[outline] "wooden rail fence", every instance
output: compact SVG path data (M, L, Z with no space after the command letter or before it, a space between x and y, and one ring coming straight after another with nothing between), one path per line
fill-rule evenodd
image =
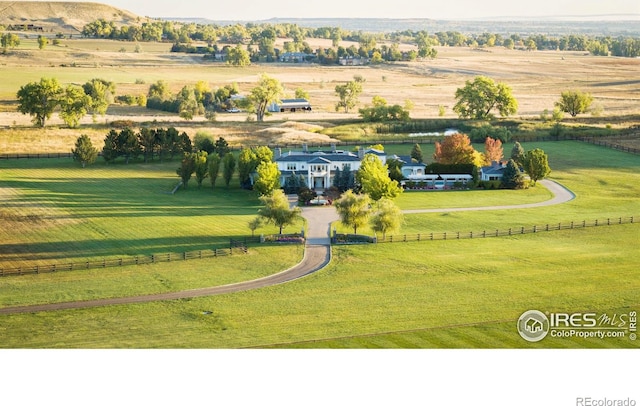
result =
M221 248L206 250L201 250L178 253L167 253L147 255L140 255L133 257L128 257L105 259L97 261L89 261L61 264L35 265L13 268L0 268L0 277L15 275L24 275L49 273L61 271L86 270L91 269L137 265L198 259L228 256L237 253L247 253L247 246L244 242L237 240L233 240L230 244L229 248Z
M556 223L552 224L536 225L528 227L515 227L499 230L501 229L475 231L437 232L413 234L395 235L386 236L386 239L379 238L374 242L379 243L389 243L400 242L423 241L471 239L509 236L536 233L563 230L569 230L580 229L590 227L597 227L627 224L634 224L634 216L630 217L623 217L591 220L573 221L566 223Z

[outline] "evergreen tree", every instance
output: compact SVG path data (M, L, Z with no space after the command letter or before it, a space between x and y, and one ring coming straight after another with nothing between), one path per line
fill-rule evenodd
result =
M414 159L416 162L421 163L423 162L423 154L420 145L416 143L412 148L410 155L412 159Z
M502 187L509 189L521 189L525 187L525 179L521 171L516 162L512 159L510 159L507 164L503 172L502 183Z
M90 139L87 135L83 134L78 138L76 142L75 147L72 151L73 159L81 163L83 168L88 164L92 164L96 160L98 153L98 149L94 148Z

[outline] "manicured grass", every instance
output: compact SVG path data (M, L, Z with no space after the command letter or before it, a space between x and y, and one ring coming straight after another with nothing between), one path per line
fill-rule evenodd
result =
M8 306L75 301L151 294L223 285L236 282L255 279L279 272L292 266L301 260L303 252L302 246L291 245L289 246L267 246L251 248L247 254L237 253L231 256L215 257L199 260L179 261L112 268L66 271L37 275L15 276L4 277L0 282L0 306Z
M638 224L615 227L604 239L600 230L592 229L478 241L430 242L334 248L334 260L327 269L303 279L269 288L207 298L68 311L4 316L0 329L3 347L95 348L99 347L174 348L191 347L210 348L283 346L288 347L403 347L492 348L515 347L634 347L636 343L623 339L569 341L547 338L539 344L527 344L517 334L514 323L524 310L617 312L640 308L640 280L637 276L637 257L640 249L637 243L624 250L617 249L638 233Z
M219 178L216 190L212 191L209 183L203 183L202 189L198 189L195 180L191 180L188 190L180 190L174 195L168 194L180 180L175 173L178 162L144 164L140 163L107 165L100 163L84 168L69 160L26 160L1 162L0 192L3 196L0 211L4 221L0 225L1 246L0 265L7 268L40 264L79 262L104 258L191 251L227 247L231 238L241 238L252 235L246 224L257 215L260 204L255 193L239 189L234 178L234 186L227 189ZM270 234L277 231L275 227L264 226L256 232Z

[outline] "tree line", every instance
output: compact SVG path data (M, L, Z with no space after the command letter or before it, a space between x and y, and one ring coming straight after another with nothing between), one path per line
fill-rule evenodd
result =
M525 35L515 34L504 36L498 33L465 34L457 31L441 31L430 34L423 30L408 30L383 33L373 33L346 30L338 27L305 28L292 23L262 24L251 23L226 25L185 23L166 21L145 22L140 25L118 26L113 22L99 19L84 26L81 34L85 37L133 41L162 41L173 42L175 51L209 54L219 52L226 52L225 45L246 45L252 61L275 62L282 52L302 52L310 55L315 54L319 63L336 63L338 59L346 56L376 58L376 52L383 61L408 60L437 56L434 46L483 47L493 47L497 46L535 50L587 51L595 55L607 55L629 57L640 57L640 39L626 36L590 36L582 34L551 36L540 34ZM310 37L332 40L332 47L327 49L312 49L307 42ZM415 51L401 52L397 46L400 42L416 45ZM276 38L288 39L281 48L275 48ZM358 46L340 47L340 41L357 42ZM194 47L193 42L206 42L208 47ZM392 45L376 45L385 41Z

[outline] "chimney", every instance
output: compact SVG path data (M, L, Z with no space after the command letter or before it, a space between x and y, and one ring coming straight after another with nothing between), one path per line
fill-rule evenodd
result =
M277 159L281 157L282 155L282 149L279 147L278 146L275 150L275 158Z
M308 146L305 142L302 146L302 149L304 153L308 153Z
M331 151L332 153L336 153L336 145L337 144L333 143L331 145Z
M365 159L364 158L365 152L364 148L359 148L358 151L358 158L361 160Z

